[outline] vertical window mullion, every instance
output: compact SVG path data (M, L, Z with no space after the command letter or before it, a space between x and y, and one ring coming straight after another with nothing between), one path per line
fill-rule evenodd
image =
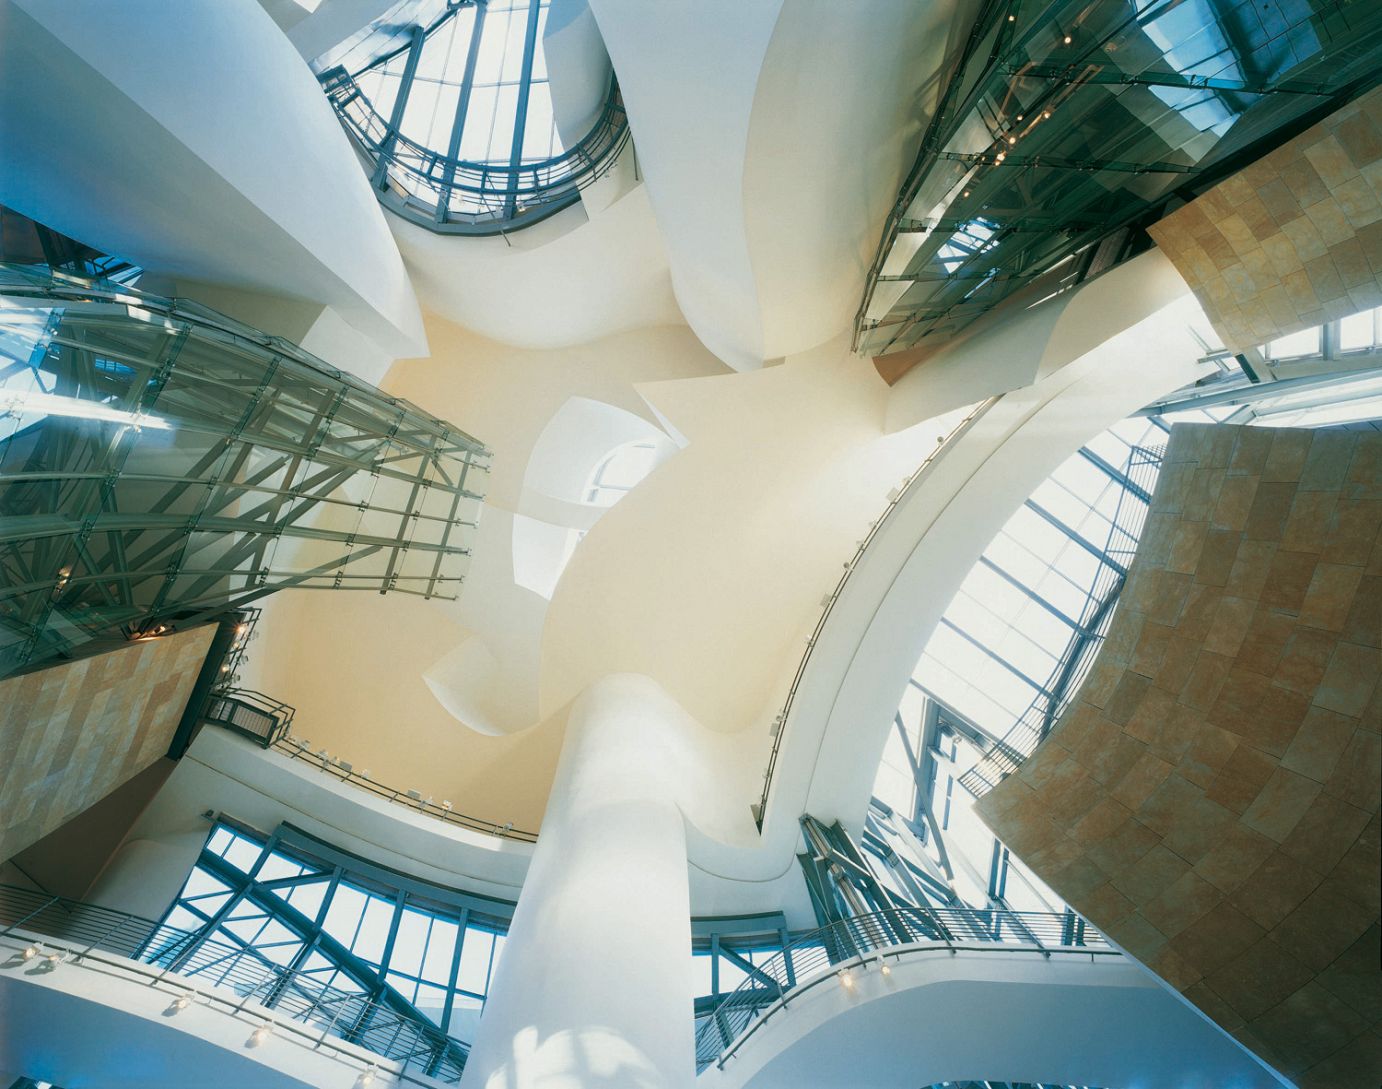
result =
M533 66L537 40L537 34L541 4L540 0L530 0L525 36L524 50L514 124L514 132L510 158L510 170L505 209L505 218L510 218L516 213L518 176L522 153Z
M447 152L447 162L444 168L442 187L437 199L436 222L444 223L448 218L458 159L470 102L487 7L486 0L477 0L463 77L458 93L456 112Z
M425 40L425 30L420 24L411 28L412 38L388 128L378 152L378 160L371 183L378 189L384 189L386 182L388 160L397 141L420 56Z

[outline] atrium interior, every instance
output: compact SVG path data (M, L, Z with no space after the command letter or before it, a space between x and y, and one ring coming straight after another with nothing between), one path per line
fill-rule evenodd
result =
M0 0L0 1089L941 1089L1371 1089L1382 1084L1382 3L1350 0Z

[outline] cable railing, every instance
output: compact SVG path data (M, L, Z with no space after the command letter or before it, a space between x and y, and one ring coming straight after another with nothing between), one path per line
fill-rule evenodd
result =
M341 781L365 790L377 796L440 820L483 833L530 843L536 842L538 833L515 828L512 823L501 824L454 811L449 800L439 803L415 790L390 787L355 769L351 763L331 756L326 750L312 751L310 741L283 733L275 738L268 746L294 759L307 763Z
M1132 447L1124 473L1132 486L1121 489L1103 552L1107 557L1116 558L1123 571L1102 563L1081 609L1081 626L1070 639L1053 671L1049 692L1039 692L998 743L960 778L960 784L976 798L982 797L1024 764L1062 716L1089 673L1106 636L1142 531L1151 502L1139 499L1134 490L1151 495L1164 456L1164 447Z
M580 190L608 172L629 139L628 120L616 81L612 81L599 117L583 139L553 158L516 164L476 162L447 156L394 131L343 66L323 71L319 81L345 128L372 164L385 163L390 188L379 193L381 202L397 213L436 231L460 233L498 233L537 221L573 202Z
M753 808L756 824L761 832L766 812L768 799L786 725L797 693L811 660L815 647L834 608L864 553L911 489L928 471L940 455L982 415L997 402L998 397L991 397L977 405L943 437L906 481L890 495L889 502L858 546L854 555L844 566L844 570L834 589L824 600L821 614L807 642L806 650L794 675L782 708L775 718L773 742L764 776L764 783L758 805Z
M1103 954L1117 954L1105 938L1074 913L1017 912L1001 908L932 907L904 907L848 918L798 937L778 953L753 969L733 992L726 996L701 1023L696 1033L696 1057L698 1073L712 1064L721 1065L773 1013L788 1006L793 995L835 978L849 990L858 984L854 973L876 964L881 970L892 971L887 962L919 948L943 948L999 946L1036 951L1048 956L1053 951L1081 951Z
M252 1003L272 1012L275 1021L289 1022L321 1044L329 1038L352 1044L399 1064L401 1073L411 1071L454 1084L460 1080L468 1049L432 1024L359 992L348 991L273 962L257 949L201 938L201 932L183 930L120 911L14 886L0 886L0 936L39 934L52 941L30 942L19 955L22 961L45 961L52 971L65 963L113 957L139 962L161 970L158 979L175 976L190 1000L193 993L240 1012Z

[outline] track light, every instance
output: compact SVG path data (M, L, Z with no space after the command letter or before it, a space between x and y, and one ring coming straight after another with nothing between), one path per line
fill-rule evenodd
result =
M27 962L32 960L40 954L41 950L41 946L37 944L33 944L28 946L22 951L21 956L22 961Z
M887 977L891 976L892 972L890 965L884 960L880 958L880 972L883 976Z
M370 1066L362 1072L357 1078L355 1084L358 1089L362 1089L373 1084L375 1080L375 1066Z
M856 985L855 979L849 969L841 969L837 974L842 986L848 991L852 991Z
M271 1031L271 1027L267 1022L257 1027L252 1033L246 1045L248 1047L258 1047L267 1039Z
M57 952L52 952L47 955L45 959L47 963L47 968L49 971L54 970L57 966L63 962L64 956Z

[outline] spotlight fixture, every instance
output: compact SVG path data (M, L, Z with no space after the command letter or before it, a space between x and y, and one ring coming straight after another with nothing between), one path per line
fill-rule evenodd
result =
M182 994L176 999L173 1004L178 1010L186 1009L191 1003L191 996L187 994Z
M357 1089L362 1089L373 1084L375 1080L375 1067L371 1066L360 1073L355 1082Z
M47 955L45 959L49 970L55 969L64 959L63 955L57 952L52 952Z
M850 970L848 969L841 969L837 974L842 986L847 990L851 991L856 987L856 982Z
M1071 44L1072 40L1071 36L1067 34L1063 39L1064 44Z
M1009 136L1008 141L1009 145L1015 145L1017 138L1014 136Z
M888 978L892 974L892 970L889 964L880 957L880 974Z
M252 1033L246 1045L248 1047L258 1047L267 1039L271 1031L271 1027L267 1022L257 1027Z
M448 800L443 799L441 806L446 812L452 811L452 803Z

